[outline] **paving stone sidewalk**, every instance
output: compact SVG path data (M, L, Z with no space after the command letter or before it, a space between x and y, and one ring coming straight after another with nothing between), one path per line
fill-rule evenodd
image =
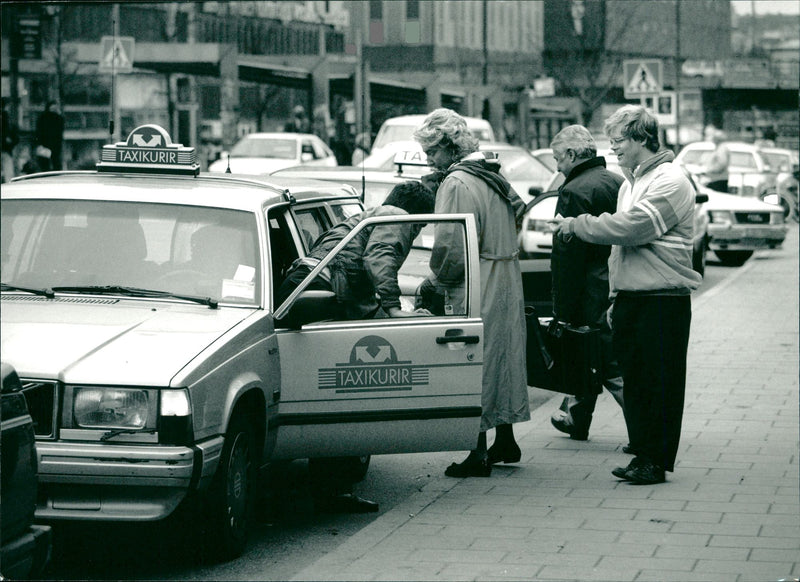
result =
M627 439L621 410L606 392L599 398L588 442L575 442L552 429L548 418L560 401L560 396L534 411L531 420L514 428L524 453L520 464L496 466L490 478L453 479L441 477L358 532L338 548L301 571L294 580L521 580L692 581L757 582L800 579L800 504L798 412L798 226L793 224L782 249L761 251L718 286L694 300L686 400L681 445L675 472L667 474L668 483L652 486L637 486L616 480L609 471L631 459L620 451Z

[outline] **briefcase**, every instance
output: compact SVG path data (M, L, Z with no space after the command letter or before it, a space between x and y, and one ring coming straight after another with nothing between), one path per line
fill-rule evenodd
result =
M527 343L527 371L528 385L579 397L598 394L602 391L602 363L600 331L586 326L575 327L548 317L538 317L533 307L526 307Z

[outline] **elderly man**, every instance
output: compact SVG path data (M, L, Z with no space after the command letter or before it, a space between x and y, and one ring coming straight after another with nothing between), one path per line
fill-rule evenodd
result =
M575 237L567 241L554 236L551 263L554 317L576 327L589 326L600 329L603 349L603 383L618 403L622 406L622 383L611 348L611 333L606 321L606 312L609 308L608 261L610 246L606 244L592 244ZM623 181L622 177L606 169L605 159L597 154L595 142L589 131L581 125L571 125L561 130L550 144L559 170L566 178L559 190L556 214L563 217L575 217L585 213L594 216L615 211L619 189ZM593 394L580 397L565 397L560 408L551 418L552 426L576 440L587 440L597 395Z
M636 484L654 484L665 482L665 471L673 471L679 443L685 392L686 362L691 316L691 292L699 286L702 278L692 269L694 190L670 150L660 149L658 121L642 106L625 105L607 119L604 127L627 178L619 193L616 212L593 216L589 214L552 220L556 234L566 240L576 237L586 242L613 245L609 261L609 280L613 306L609 313L615 352L622 370L625 418L631 446L636 456L627 467L614 468L613 475Z

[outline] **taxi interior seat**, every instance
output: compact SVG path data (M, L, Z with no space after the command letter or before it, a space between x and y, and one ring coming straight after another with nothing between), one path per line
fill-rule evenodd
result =
M192 293L209 294L216 297L222 297L225 281L243 277L240 267L251 267L253 271L252 280L244 280L239 282L256 284L257 274L255 250L246 233L237 227L213 224L201 227L192 234L190 242L191 254L189 261L183 267L194 272L195 281L186 282L193 287Z
M98 251L92 258L101 279L99 284L116 285L147 286L155 277L158 266L154 263L146 261L147 253L147 244L145 234L137 215L129 214L102 216L98 213L89 213L87 229L90 245Z
M284 218L280 217L280 221L276 216L276 219L269 221L270 226L269 231L272 274L273 296L275 295L285 279L291 265L298 258L298 254L294 245L291 240L289 232L287 228L281 226Z
M93 284L89 270L91 257L87 256L86 251L90 246L87 228L59 226L55 227L49 226L43 233L32 270L20 275L17 280L21 285L40 286L47 287L60 285Z

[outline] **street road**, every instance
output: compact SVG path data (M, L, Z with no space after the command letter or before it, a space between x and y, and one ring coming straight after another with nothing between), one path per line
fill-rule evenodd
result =
M46 580L286 580L339 545L359 530L424 486L452 462L462 460L463 452L373 456L366 479L356 487L356 494L380 503L379 514L314 514L308 488L307 462L298 460L272 471L272 500L260 514L252 530L248 547L241 558L225 564L207 563L198 548L194 526L179 517L156 524L91 524L73 523L55 528L54 555ZM736 268L723 267L710 252L704 285L697 293L705 293L736 272ZM555 393L529 387L532 409L540 406L554 397ZM759 258L777 250L758 253L752 260Z

